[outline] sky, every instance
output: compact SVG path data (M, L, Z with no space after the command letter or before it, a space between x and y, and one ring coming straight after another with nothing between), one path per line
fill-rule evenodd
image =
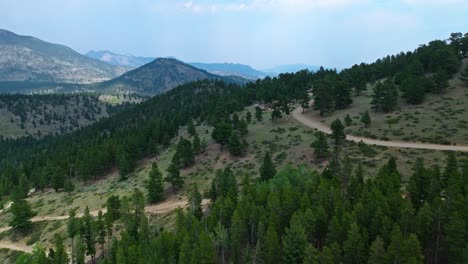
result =
M0 27L22 35L31 35L49 42L64 44L82 53L92 50L109 50L118 53L157 57L173 57L190 62L228 62L248 64L259 69L285 64L302 63L341 69L363 62L371 62L386 55L415 49L420 45L435 39L446 39L451 32L468 32L468 0L230 0L35 0L0 0Z

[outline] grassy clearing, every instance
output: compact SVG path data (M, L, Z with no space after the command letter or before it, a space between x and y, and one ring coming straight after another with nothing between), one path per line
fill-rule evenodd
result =
M353 135L385 140L394 140L424 142L428 142L440 144L468 144L468 89L462 86L461 81L456 78L451 81L451 86L446 93L440 95L428 94L424 102L419 105L409 105L401 97L397 110L389 114L375 112L371 108L371 103L372 87L368 85L368 90L360 96L353 98L353 103L349 109L341 110L325 117L320 117L316 111L312 115L316 118L329 125L337 118L343 120L348 113L353 120L353 124L346 129L347 133ZM369 111L372 123L367 129L360 121L361 116L365 111Z

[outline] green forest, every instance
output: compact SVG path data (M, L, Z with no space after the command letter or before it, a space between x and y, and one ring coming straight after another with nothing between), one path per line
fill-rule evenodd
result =
M277 168L269 152L265 152L257 175L246 173L240 182L228 167L218 170L209 190L200 191L196 185L190 186L188 210L179 209L173 228L150 223L145 213L145 204L164 201L163 181L169 183L174 194L185 185L179 170L192 166L196 158L206 147L194 128L202 124L213 127L212 139L233 156L242 156L249 147L244 139L252 119L261 120L263 110L259 107L245 115L237 114L249 106L261 104L270 106L272 124L289 115L296 104L308 110L310 100L314 99L313 110L325 116L337 110L349 108L355 95L360 94L369 83L375 84L372 96L373 111L392 112L401 98L410 104L420 104L428 93L443 94L449 87L448 81L459 71L468 48L468 35L452 34L449 41L433 41L413 51L386 57L369 64L363 63L341 71L321 68L314 73L306 70L264 79L241 86L218 80L205 80L188 83L138 104L118 108L110 115L93 124L63 135L48 135L41 138L30 136L17 139L0 138L0 205L9 199L13 201L11 226L18 232L28 232L35 213L25 199L31 187L39 191L52 188L57 192L71 192L75 181L94 182L113 169L117 168L120 182L128 180L136 169L138 161L161 153L171 144L177 144L176 151L167 172L161 172L155 162L152 166L146 194L136 189L127 197L114 196L107 200L105 209L94 217L87 208L84 212L71 211L67 221L67 234L55 237L55 245L48 249L38 245L31 254L23 254L16 263L52 264L83 263L87 260L97 263L122 264L129 263L374 263L468 263L468 160L448 151L444 167L426 166L423 159L416 160L409 181L403 181L394 156L372 177L364 177L363 165L352 162L339 151L346 136L343 123L337 119L331 126L332 136L317 132L317 141L311 143L317 158L330 161L321 173L304 166ZM34 103L32 99L30 104L2 104L22 117ZM359 121L369 127L371 120L367 111ZM179 130L186 125L190 138L180 137ZM209 209L202 205L203 199L210 199ZM70 253L65 249L68 244L73 248ZM460 77L466 81L466 72ZM52 97L59 102L62 97Z

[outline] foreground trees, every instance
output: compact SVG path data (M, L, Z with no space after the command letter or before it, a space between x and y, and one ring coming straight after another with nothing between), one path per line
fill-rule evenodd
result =
M33 211L30 205L26 200L22 199L18 199L18 200L13 201L13 203L11 206L11 212L13 215L13 217L9 224L14 229L16 229L22 232L24 232L28 231L31 227L31 218L33 218L37 213Z

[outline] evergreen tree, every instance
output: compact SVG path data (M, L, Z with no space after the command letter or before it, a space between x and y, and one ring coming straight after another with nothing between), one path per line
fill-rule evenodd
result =
M229 140L229 146L228 144L229 152L234 156L238 156L242 155L242 146L238 135L236 134L238 133L232 133L232 134Z
M374 240L370 246L369 253L369 258L367 263L370 264L378 264L385 263L386 261L386 252L384 247L384 243L380 236L376 236L378 237Z
M352 124L352 120L350 116L348 115L350 114L346 114L344 121L346 126L351 126Z
M261 165L260 170L260 180L265 181L266 181L272 178L276 175L276 171L275 167L273 163L269 152L266 152Z
M464 83L465 87L468 87L468 67L465 67L465 69L461 75L460 79L461 77L461 79Z
M175 194L176 189L178 189L182 187L184 183L184 179L183 178L180 174L180 171L179 166L176 162L172 162L168 168L167 170L168 174L164 179L165 181L170 183L172 187L172 190Z
M188 126L187 125L187 130L190 136L194 136L196 134L196 130L192 119L189 119Z
M189 199L189 207L190 213L196 217L197 219L201 219L203 215L202 206L201 208L202 200L202 196L198 189L198 185L195 183L194 183Z
M120 179L121 180L123 181L127 179L129 174L132 173L136 166L135 162L131 156L126 150L119 152L117 166L119 171Z
M15 200L11 206L10 210L13 216L13 217L9 224L14 229L16 229L23 232L29 230L31 226L31 218L33 218L37 213L33 211L30 205L26 200L21 199L19 200Z
M303 263L306 264L317 264L321 262L319 262L320 256L320 251L317 250L314 246L310 245L308 245L305 250L305 254Z
M96 218L95 226L97 233L97 244L98 242L101 246L101 254L105 255L104 247L106 236L106 231L104 218L103 214L101 210L99 210L98 213L97 220Z
M222 121L215 126L211 136L212 136L213 140L218 143L220 144L221 152L222 150L224 145L228 143L231 135L232 131L231 125L223 121Z
M248 124L246 120L245 119L241 119L238 126L238 130L240 135L243 136L247 135L248 133Z
M252 119L252 115L250 111L247 111L246 116L245 118L248 123L250 123Z
M449 86L449 82L448 82L450 78L448 74L443 70L439 70L432 76L431 80L434 84L434 87L433 92L439 94L444 93Z
M329 155L329 148L326 135L322 132L320 131L316 133L315 134L316 139L312 144L313 149L314 147L314 153L317 159L324 159L328 157Z
M419 104L423 102L425 97L425 87L427 83L427 79L424 77L420 77L410 76L402 82L401 87L400 85L402 92L403 90L403 95L406 99L408 103L413 104Z
M306 110L310 108L310 98L307 92L304 92L300 99L300 104L303 110L302 112L304 113L305 111Z
M346 138L346 135L344 131L344 127L340 120L338 119L336 119L336 120L332 122L331 127L332 132L332 136L335 142L336 147L337 146L341 144Z
M49 264L50 262L47 257L46 250L43 246L39 244L35 244L33 247L32 257L31 259L31 263L36 264ZM30 262L25 262L28 263Z
M334 102L333 98L332 89L330 89L330 84L322 80L319 80L314 86L313 90L314 98L314 102L313 109L319 111L320 115L321 116L325 116L324 115L333 111L334 106Z
M263 113L262 109L258 106L256 106L255 109L255 118L256 118L258 122L262 121L263 117Z
M154 162L153 161L151 170L149 174L149 179L146 185L147 191L147 196L148 202L152 203L156 203L162 201L164 197L164 190L162 173L160 171L156 162Z
M398 101L398 90L392 79L388 79L382 83L378 83L374 86L373 91L372 99L371 103L376 111L382 111L386 113L393 111L397 105Z
M86 251L86 255L90 256L94 261L94 257L96 253L95 242L96 232L94 226L94 218L90 213L89 208L86 206L82 220L83 224L82 229L82 236L84 240L85 244Z
M282 118L283 117L280 106L279 105L275 105L273 108L273 111L271 113L271 120L274 122Z
M307 243L307 239L306 235L305 230L301 223L300 215L294 214L291 220L290 227L286 228L285 233L282 240L283 249L283 253L282 255L284 263L302 263L304 256Z
M64 184L63 190L68 194L70 195L75 189L75 187L71 180L66 180Z
M362 235L359 227L356 223L352 223L348 232L347 239L343 245L344 257L345 263L365 263L366 257L366 251L365 253L366 247L365 240Z
M74 252L74 238L78 235L79 235L81 227L81 222L79 218L77 218L76 214L76 210L72 210L69 212L69 216L67 220L67 234L68 238L70 238L72 252ZM71 260L72 264L76 262L72 253Z
M467 248L466 238L467 232L466 225L466 221L457 211L449 216L447 225L445 227L446 238L445 247L445 251L449 261L449 263L462 263L466 260Z
M369 127L369 126L371 123L371 119L368 111L366 111L361 117L361 122L366 126L364 127Z
M68 254L63 243L63 238L58 234L56 234L55 239L55 243L54 241L55 248L54 252L55 252L53 261L51 262L54 264L68 264L69 258L68 259Z
M264 260L266 264L273 264L278 262L281 257L281 246L280 241L274 226L273 224L269 224L267 229L263 243L264 250L263 251L263 260Z

